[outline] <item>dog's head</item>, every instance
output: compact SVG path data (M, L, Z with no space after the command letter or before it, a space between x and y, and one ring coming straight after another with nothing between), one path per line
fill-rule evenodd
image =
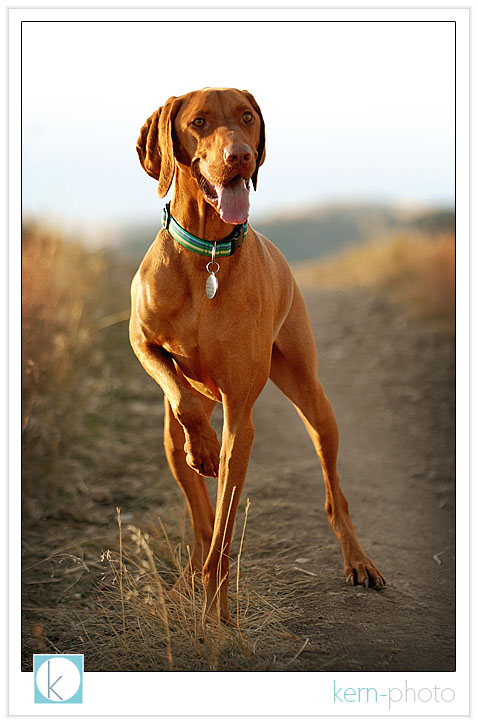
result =
M197 189L227 223L240 223L246 220L249 212L249 185L251 180L256 190L258 170L265 158L265 129L261 111L253 96L245 90L207 88L178 97L172 97L148 118L141 130L137 145L137 151L143 169L158 182L158 195L164 198L173 182L176 164L189 169L191 182L197 185Z

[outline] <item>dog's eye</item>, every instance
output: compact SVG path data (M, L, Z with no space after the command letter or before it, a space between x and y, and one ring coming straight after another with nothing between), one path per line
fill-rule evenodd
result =
M247 111L243 114L243 120L245 123L249 123L252 121L253 117L251 113Z
M199 117L193 120L193 125L198 128L202 128L205 124L205 119L201 117Z

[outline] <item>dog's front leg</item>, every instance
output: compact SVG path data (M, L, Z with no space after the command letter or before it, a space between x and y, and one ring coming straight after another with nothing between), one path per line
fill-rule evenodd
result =
M252 406L239 409L225 401L224 406L224 421L214 529L209 553L203 566L204 610L205 617L234 625L234 621L229 614L227 596L228 587L230 546L236 512L245 478L254 436L254 426L252 420Z
M135 342L132 337L133 350L144 368L160 386L168 399L174 416L183 428L185 436L185 444L186 460L189 466L201 475L212 477L218 477L220 446L216 434L210 425L200 400L189 386L187 387L177 373L170 354L161 347L143 342Z

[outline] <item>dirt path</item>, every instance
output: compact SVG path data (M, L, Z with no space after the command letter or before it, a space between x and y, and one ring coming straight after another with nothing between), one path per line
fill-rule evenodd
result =
M220 669L266 668L270 670L452 670L454 666L454 449L453 349L451 341L428 325L417 325L366 292L308 292L307 299L318 345L320 378L335 409L341 435L339 471L360 541L387 578L388 587L380 592L345 586L340 550L323 512L324 492L319 465L305 429L291 405L270 382L255 407L256 436L236 529L236 549L241 530L246 497L251 501L241 570L246 581L253 580L259 593L277 606L293 638L276 644L269 639L258 665L225 655ZM124 522L147 528L150 515L158 513L173 539L184 510L182 498L166 466L162 449L162 400L154 382L147 377L128 348L124 323L105 330L107 355L102 365L97 409L89 415L89 428L71 453L68 484L77 476L76 503L45 511L24 526L25 566L24 668L31 669L31 654L37 644L31 633L34 622L42 621L50 641L61 650L79 651L85 645L83 615L91 614L93 593L99 577L99 554L116 541L115 507L120 505ZM55 541L55 549L80 557L90 572L77 580L49 572L55 559L45 556L46 539ZM103 670L88 646L89 670Z
M257 403L255 417L257 431L249 474L248 490L260 519L250 524L268 526L294 547L282 560L283 575L300 577L299 567L314 575L302 577L311 594L303 598L302 619L294 628L310 641L300 658L300 668L331 670L452 670L454 666L454 434L453 355L450 342L429 328L410 323L401 314L364 292L325 292L306 295L319 349L319 375L336 412L341 435L339 473L360 541L387 578L389 586L380 592L345 587L341 569L341 556L323 512L323 487L311 444L296 413L273 385L269 385Z

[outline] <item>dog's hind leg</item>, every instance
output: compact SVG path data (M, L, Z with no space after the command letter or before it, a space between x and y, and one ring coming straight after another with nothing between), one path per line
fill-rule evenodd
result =
M194 572L200 572L209 550L214 526L214 512L211 504L204 477L191 468L186 462L185 441L185 434L183 428L174 415L166 395L164 401L165 410L164 419L164 444L166 456L173 476L184 493L187 503L194 535L194 541L191 556L191 566ZM209 420L216 403L203 397L202 402L206 416Z
M296 285L291 308L275 342L273 348L270 378L291 401L298 411L304 422L322 466L326 492L325 510L332 528L340 544L343 553L345 574L348 582L380 587L384 584L383 576L363 550L356 536L350 515L347 501L341 489L336 467L339 437L335 417L331 406L317 377L317 355L312 330L305 303Z

